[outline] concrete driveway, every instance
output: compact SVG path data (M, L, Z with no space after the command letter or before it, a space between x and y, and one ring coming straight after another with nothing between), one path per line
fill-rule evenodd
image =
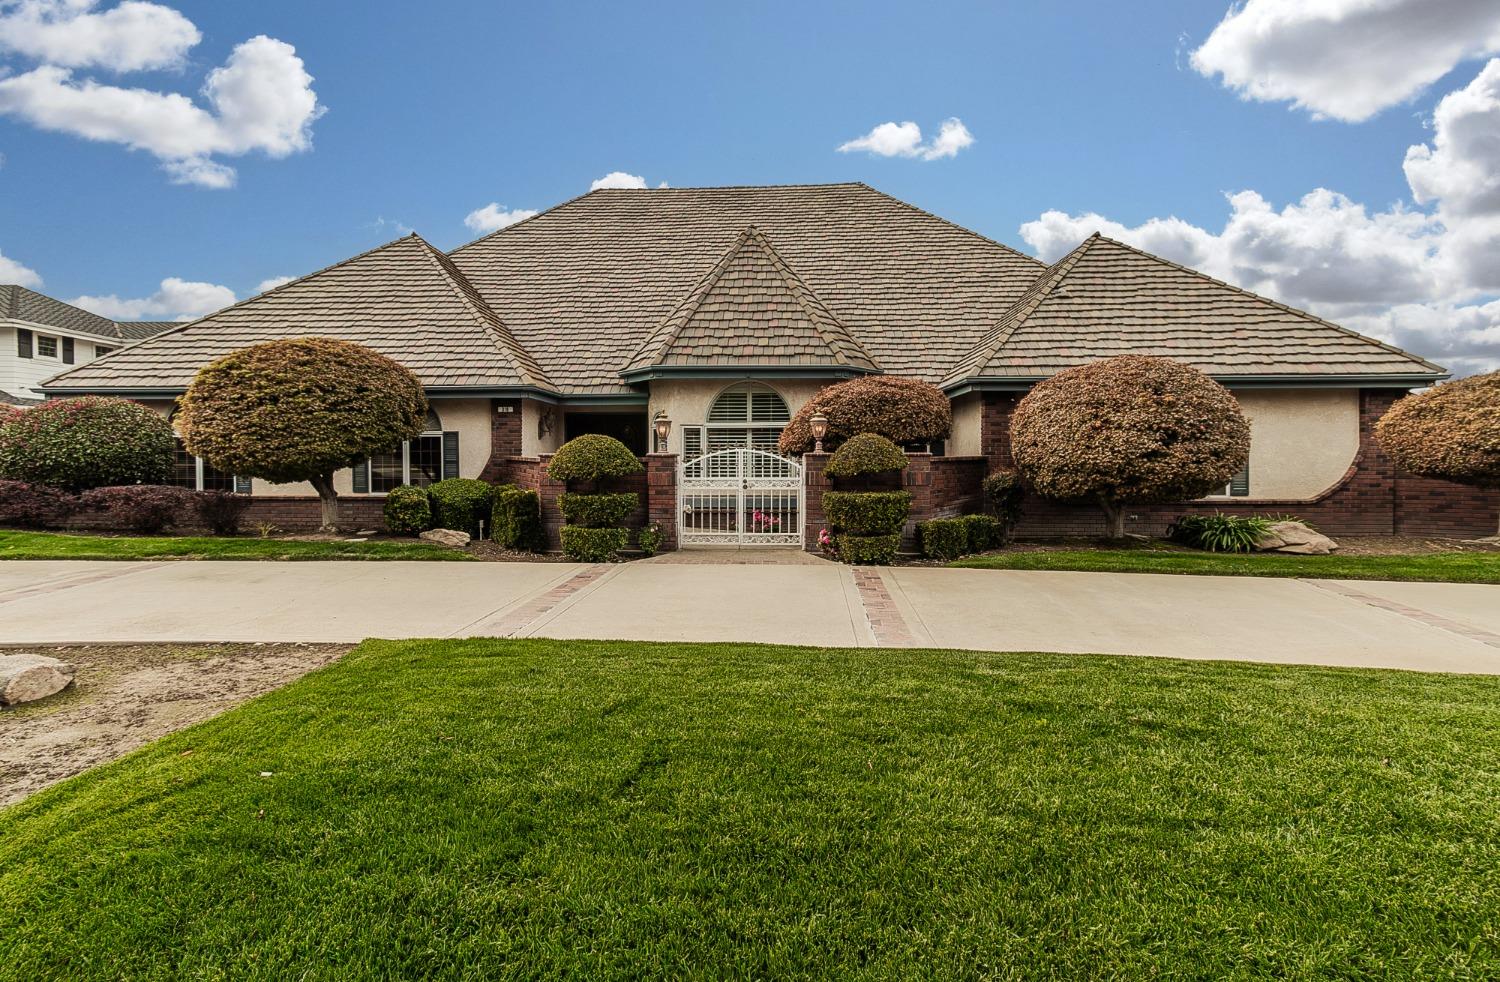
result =
M925 568L856 569L820 562L734 564L732 552L724 565L651 561L620 565L380 562L14 562L0 563L0 643L135 641L353 641L367 638L490 636L712 641L735 640L835 646L911 646L1131 654L1500 674L1500 586Z

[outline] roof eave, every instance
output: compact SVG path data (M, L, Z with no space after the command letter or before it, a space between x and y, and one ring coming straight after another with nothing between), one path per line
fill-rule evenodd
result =
M1223 375L1210 373L1211 378L1229 388L1393 388L1409 389L1431 385L1449 377L1449 372L1429 373L1355 374L1279 374ZM942 384L941 389L952 398L973 392L998 391L1023 391L1050 377L1046 375L1024 376L969 376Z
M666 366L656 365L621 371L620 376L624 382L633 384L657 379L792 378L850 378L861 375L882 374L880 369L859 367L854 365L829 363L820 365L779 365L773 364L722 366Z

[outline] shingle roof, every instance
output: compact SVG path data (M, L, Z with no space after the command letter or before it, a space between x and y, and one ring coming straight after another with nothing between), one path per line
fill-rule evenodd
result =
M671 312L656 327L622 370L633 378L654 368L775 366L780 367L834 367L865 372L879 371L877 365L817 296L784 261L764 235L753 226L746 229Z
M56 375L46 383L48 388L184 388L202 366L237 349L268 340L301 336L323 336L359 342L402 363L429 386L526 386L551 390L550 382L448 258L413 234L156 336L128 346L105 358Z
M104 317L17 285L0 285L0 319L17 319L40 325L49 326L106 338L119 339L124 337L118 324Z
M1174 358L1218 377L1353 375L1443 375L1443 369L1413 355L1282 304L1271 301L1095 233L1074 251L1043 272L1010 311L950 371L944 383L952 385L968 378L1036 379L1101 358L1124 354L1148 354Z
M750 225L760 230L801 281L884 371L936 381L999 318L1044 267L1037 260L861 184L595 191L457 249L449 255L562 389L579 393L626 392L618 372Z
M125 322L115 322L121 333L121 337L126 340L138 340L150 337L181 326L183 322L179 321L135 321Z
M39 399L18 396L0 389L0 405L8 405L22 407L32 406L40 404L43 401Z

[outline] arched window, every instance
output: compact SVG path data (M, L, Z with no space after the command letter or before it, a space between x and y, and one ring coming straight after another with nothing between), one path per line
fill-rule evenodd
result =
M685 460L691 460L704 454L737 447L748 447L776 452L781 431L791 418L785 399L774 389L762 383L742 382L721 391L710 407L705 425L697 426L690 425L683 428L683 455Z

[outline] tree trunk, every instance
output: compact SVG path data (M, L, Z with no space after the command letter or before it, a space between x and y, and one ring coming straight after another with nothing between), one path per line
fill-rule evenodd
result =
M319 495L321 508L321 532L336 532L338 523L338 505L337 494L334 488L332 472L311 478L310 482Z
M1106 536L1110 539L1120 539L1125 537L1125 511L1124 506L1100 495L1099 503L1106 517Z

